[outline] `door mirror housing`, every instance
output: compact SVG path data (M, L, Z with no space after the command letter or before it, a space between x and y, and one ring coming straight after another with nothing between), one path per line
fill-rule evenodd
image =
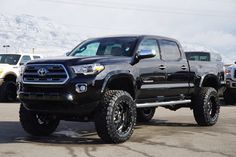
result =
M68 56L69 56L70 52L67 52L63 55Z
M155 57L157 53L156 52L155 50L140 50L138 53L138 57L139 59L150 58Z
M22 62L18 64L21 66L26 65Z

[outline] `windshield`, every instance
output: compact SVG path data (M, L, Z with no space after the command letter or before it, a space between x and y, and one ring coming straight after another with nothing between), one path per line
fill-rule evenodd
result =
M133 37L114 37L112 38L105 38L92 40L86 41L78 46L73 50L72 51L69 56L124 56L131 57L133 54L133 49L134 49L137 38Z
M0 54L0 63L5 64L16 65L17 64L19 60L21 55L6 54Z

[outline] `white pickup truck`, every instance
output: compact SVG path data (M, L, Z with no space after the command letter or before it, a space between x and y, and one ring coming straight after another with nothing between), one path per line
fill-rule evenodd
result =
M24 66L25 63L31 60L42 58L41 55L31 54L26 54L8 53L6 54L0 54L0 101L15 101L17 96L16 91L17 91L16 80L20 73L22 66Z

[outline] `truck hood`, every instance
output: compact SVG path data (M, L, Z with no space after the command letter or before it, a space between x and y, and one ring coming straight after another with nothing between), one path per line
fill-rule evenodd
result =
M10 68L14 66L17 66L15 65L4 64L0 64L0 68L7 69L5 68Z
M96 63L105 64L103 65L110 64L116 64L122 62L130 63L131 59L130 57L126 57L112 56L105 56L107 57L102 56L86 57L72 57L69 56L65 57L58 57L43 59L34 60L29 62L28 64L63 64L68 66L73 65L91 64Z

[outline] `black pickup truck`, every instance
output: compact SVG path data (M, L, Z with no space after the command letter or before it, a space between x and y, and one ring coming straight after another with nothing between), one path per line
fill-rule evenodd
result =
M19 87L19 97L21 101L20 114L20 121L25 131L32 135L39 136L49 135L54 132L58 125L60 120L73 121L94 121L98 135L105 141L111 143L120 143L129 139L133 133L136 120L144 122L151 120L155 112L156 107L161 106L173 110L185 107L192 109L196 122L202 126L209 126L214 125L217 121L219 114L220 107L217 92L221 82L219 74L211 72L210 66L204 67L204 63L199 63L202 65L191 65L186 58L178 41L173 39L159 36L139 35L141 36L124 36L97 38L84 41L72 50L67 57L54 59L35 60L28 63L23 71L21 81ZM204 68L204 70L199 69L199 67Z

